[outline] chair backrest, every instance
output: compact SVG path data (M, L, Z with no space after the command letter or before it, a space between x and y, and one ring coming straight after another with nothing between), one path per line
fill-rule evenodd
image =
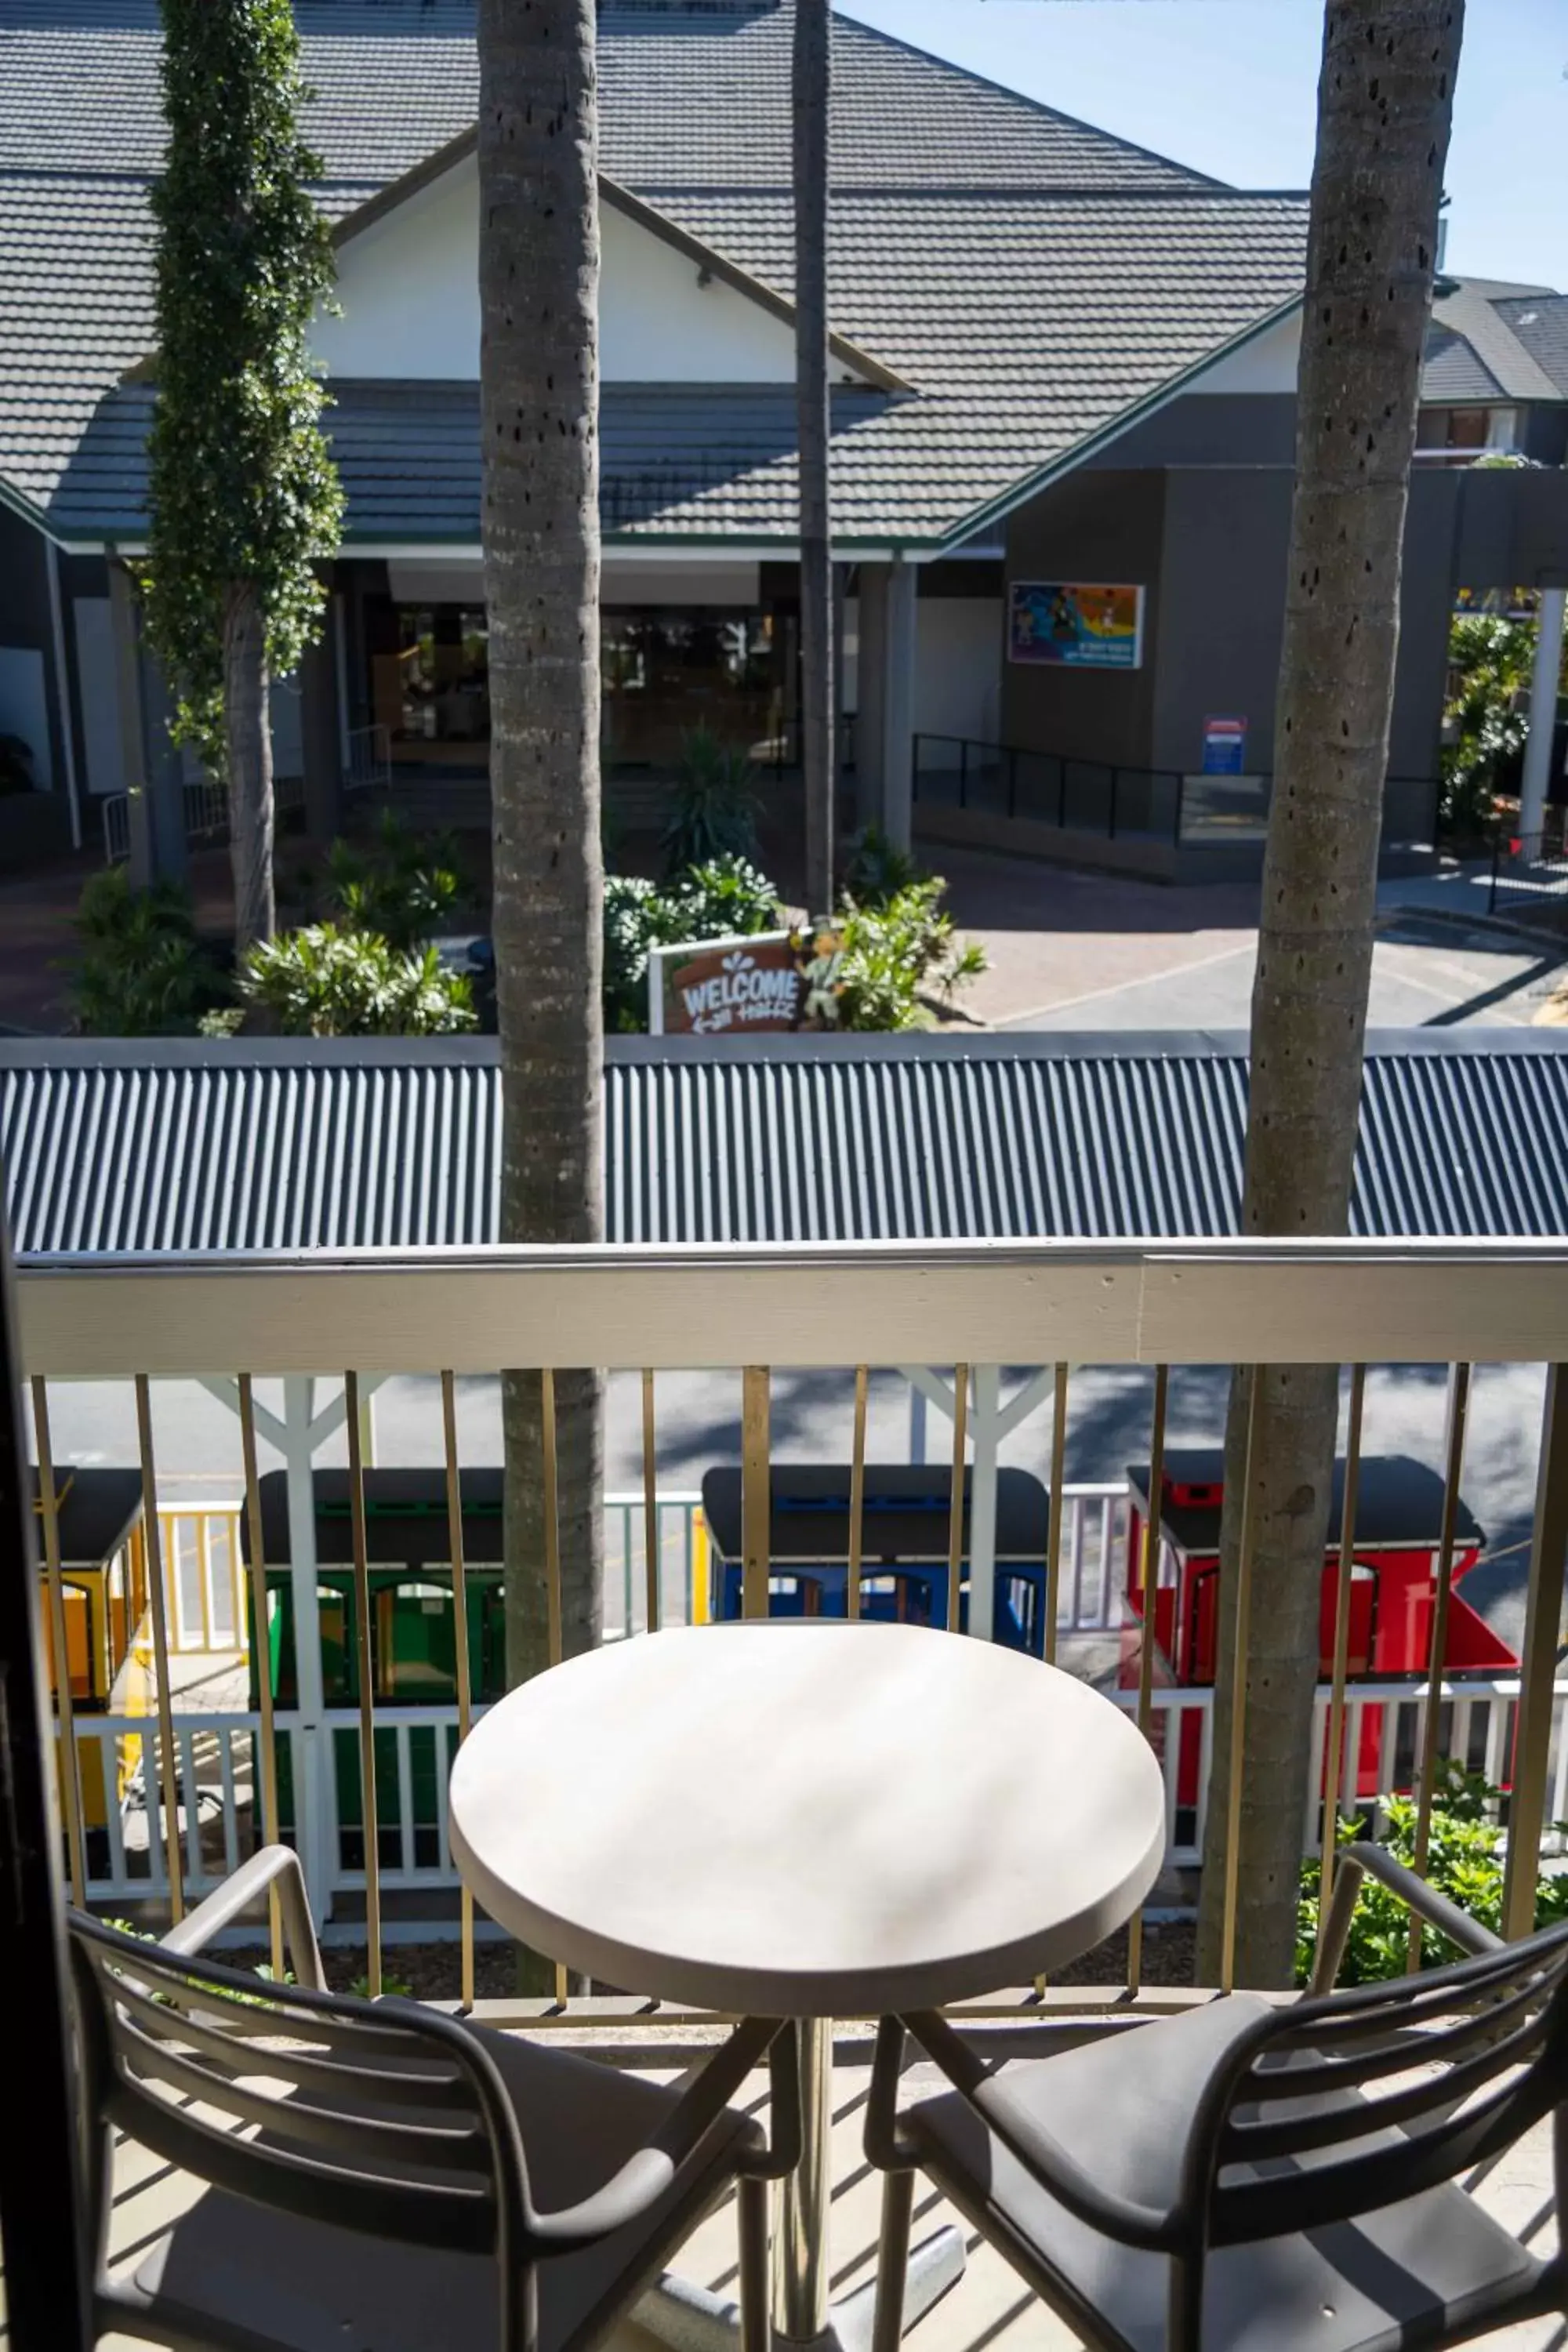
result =
M404 2242L498 2255L522 2252L529 2208L522 2154L511 2110L488 2053L455 2021L407 2004L384 2005L277 1984L224 1966L182 1958L73 1912L69 1922L73 1971L79 1992L89 2114L216 2188L288 2212Z
M1378 2209L1457 2175L1510 2144L1568 2095L1568 1927L1567 1923L1508 1948L1435 1971L1301 2002L1267 2022L1240 2068L1216 2085L1209 2151L1214 2167L1208 2218L1209 2242L1220 2244L1313 2228Z

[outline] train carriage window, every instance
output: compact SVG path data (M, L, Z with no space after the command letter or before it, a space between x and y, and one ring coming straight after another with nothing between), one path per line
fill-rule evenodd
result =
M135 1629L131 1621L129 1561L123 1547L108 1564L105 1581L107 1599L108 1675L111 1685L129 1650Z
M376 1695L388 1700L429 1701L456 1698L456 1633L450 1585L410 1580L385 1587L376 1594Z
M66 1650L70 1692L73 1700L107 1702L109 1689L99 1690L94 1684L90 1597L86 1589L64 1577L61 1585L64 1610ZM46 1607L42 1612L46 1641L46 1655L51 1689L58 1689L58 1664L56 1654L53 1609Z

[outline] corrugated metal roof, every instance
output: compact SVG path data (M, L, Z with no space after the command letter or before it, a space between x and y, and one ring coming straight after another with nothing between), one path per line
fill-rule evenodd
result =
M607 1234L613 1242L1215 1236L1237 1230L1247 1074L1241 1040L1175 1033L1151 1036L772 1040L767 1051L709 1041L613 1041L606 1076ZM493 1042L110 1044L0 1041L0 1152L19 1254L489 1244L497 1238L500 1092ZM1369 1237L1568 1234L1568 1039L1414 1032L1374 1036L1369 1051L1352 1230Z

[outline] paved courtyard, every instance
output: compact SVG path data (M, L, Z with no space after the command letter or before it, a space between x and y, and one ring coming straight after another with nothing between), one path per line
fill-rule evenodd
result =
M960 1000L963 1014L988 1026L1040 1031L1243 1030L1248 1026L1256 955L1257 886L1236 884L1180 887L943 848L932 855L949 880L952 907L963 930L984 945L992 969ZM1485 924L1486 892L1458 873L1389 880L1380 890L1380 933L1375 949L1369 1022L1374 1029L1464 1024L1529 1025L1568 970L1568 940L1560 950Z

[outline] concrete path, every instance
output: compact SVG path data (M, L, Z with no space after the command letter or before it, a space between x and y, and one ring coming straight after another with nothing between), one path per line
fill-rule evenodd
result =
M1052 1031L1195 1029L1244 1030L1248 1026L1257 939L1258 888L1239 884L1182 888L950 850L941 856L959 928L984 946L992 968L960 1001L960 1014L989 1027ZM1486 877L1458 867L1439 876L1386 882L1380 892L1380 935L1374 950L1370 1020L1374 1029L1466 1023L1510 1026L1531 1024L1551 990L1568 974L1568 948L1545 947L1484 922Z

